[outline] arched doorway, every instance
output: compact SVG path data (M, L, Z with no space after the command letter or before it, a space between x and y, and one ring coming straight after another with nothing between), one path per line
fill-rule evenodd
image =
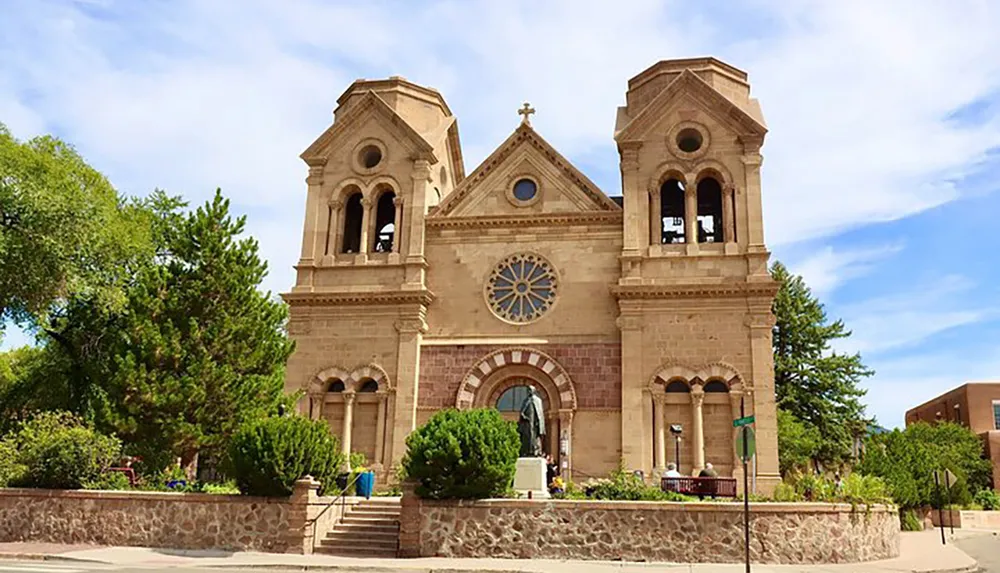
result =
M480 359L468 373L460 385L456 400L456 407L460 409L490 407L497 408L506 419L516 422L528 386L534 386L542 400L546 421L546 436L543 442L543 451L551 456L565 477L570 477L572 470L572 437L573 415L576 409L576 392L568 373L551 357L539 351L528 348L514 348L493 352Z

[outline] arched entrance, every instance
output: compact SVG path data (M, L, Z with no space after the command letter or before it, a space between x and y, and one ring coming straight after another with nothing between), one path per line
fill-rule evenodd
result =
M556 361L547 355L534 349L518 348L493 352L478 361L463 380L456 398L456 407L460 409L490 407L497 408L506 419L516 421L528 387L534 387L542 399L546 422L546 437L543 442L543 450L559 467L562 475L569 477L572 471L571 454L573 413L576 409L576 394L570 377Z

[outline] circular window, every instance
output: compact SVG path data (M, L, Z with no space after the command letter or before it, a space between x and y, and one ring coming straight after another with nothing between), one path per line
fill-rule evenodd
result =
M703 138L700 132L693 128L685 128L678 133L676 140L677 145L680 150L686 153L693 153L699 150L703 144Z
M537 193L537 186L535 182L530 179L524 178L517 181L514 185L513 190L513 194L516 199L520 201L529 201L535 197Z
M382 152L376 145L367 145L360 150L359 155L359 162L365 169L371 169L377 166L382 161Z
M550 263L540 256L532 254L517 254L505 258L495 267L488 280L486 288L486 299L494 314L506 321L522 324L536 320L549 310L555 301L557 286L557 277Z

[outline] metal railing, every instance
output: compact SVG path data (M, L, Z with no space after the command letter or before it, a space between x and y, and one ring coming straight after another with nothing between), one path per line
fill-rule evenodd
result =
M316 532L316 524L320 518L332 507L339 501L341 502L341 512L336 524L341 523L346 512L346 501L347 493L356 483L363 473L363 471L355 474L353 478L339 494L331 501L312 519L307 521L307 525L312 525L312 534L311 547L315 550Z

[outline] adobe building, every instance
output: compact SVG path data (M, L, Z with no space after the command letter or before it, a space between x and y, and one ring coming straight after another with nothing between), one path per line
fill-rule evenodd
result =
M993 488L1000 491L1000 381L967 383L907 411L905 415L905 422L907 426L920 421L934 423L945 421L959 423L969 428L983 439L986 454L993 464Z
M513 420L528 384L539 389L548 419L545 449L574 481L604 476L622 461L653 476L675 457L670 425L682 425L680 470L693 475L709 461L725 476L739 475L732 423L744 398L747 413L756 415L758 490L768 491L779 481L771 336L776 285L769 276L762 218L760 171L766 129L760 106L751 96L746 73L713 58L661 61L629 80L624 105L615 112L623 196L611 198L531 127L531 106L508 110L514 132L467 175L456 119L440 92L399 78L355 81L338 100L333 124L300 156L309 166L306 216L296 284L284 297L290 306L289 332L298 344L287 368L286 390L304 392L301 411L329 423L346 450L363 452L383 478L403 459L406 436L442 408L497 407Z

